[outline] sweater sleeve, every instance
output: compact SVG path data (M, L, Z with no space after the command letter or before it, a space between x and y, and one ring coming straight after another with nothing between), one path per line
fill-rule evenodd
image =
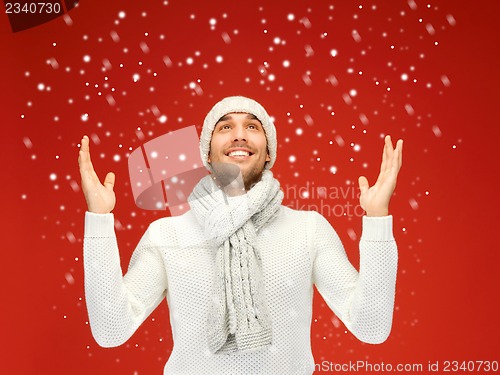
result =
M157 306L165 296L167 287L167 280L162 258L152 240L151 225L141 239L132 256L127 273L123 277L121 268L119 253L114 228L114 214L97 214L86 212L85 217L84 250L84 273L85 295L91 330L96 342L103 347L114 347L125 343L142 323Z
M392 230L392 216L378 217L363 217L363 230L359 245L360 255L360 268L358 272L349 261L339 237L330 224L322 215L315 213L316 219L316 227L314 237L313 281L326 303L351 332L360 340L367 343L376 344L384 342L389 335L391 330L394 305L398 253Z

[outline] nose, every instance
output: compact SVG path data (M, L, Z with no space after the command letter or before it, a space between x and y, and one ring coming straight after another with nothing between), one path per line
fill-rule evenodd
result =
M234 142L242 141L246 142L247 141L246 137L247 139L246 131L243 126L235 126L233 129L233 135L232 133L233 141Z

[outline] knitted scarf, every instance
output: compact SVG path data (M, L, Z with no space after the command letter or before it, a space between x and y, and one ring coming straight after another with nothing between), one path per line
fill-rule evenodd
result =
M276 215L281 205L283 197L279 182L274 178L271 171L264 170L261 180L252 187L246 194L228 198L237 200L236 204L227 205L226 194L216 186L212 175L205 176L195 187L188 200L196 219L204 229L204 233L215 246L216 267L207 322L209 348L214 354L257 349L271 344L272 338L271 321L266 299L259 249L255 245L257 232Z

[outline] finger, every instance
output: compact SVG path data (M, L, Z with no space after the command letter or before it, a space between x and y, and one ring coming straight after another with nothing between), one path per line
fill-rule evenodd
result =
M398 163L399 157L399 150L400 149L396 148L393 153L392 161L392 165L390 170L389 173L393 177L395 178L397 175L399 171L399 161Z
M82 138L80 148L80 150L84 151L89 152L89 139L87 135L84 135Z
M379 175L377 181L382 180L387 173L390 169L391 160L389 152L389 148L392 148L392 144L390 141L390 137L388 134L384 139L384 144L383 157Z
M106 175L104 182L104 185L108 190L113 191L113 189L115 182L115 177L114 173L110 172Z
M398 140L396 147L394 151L393 163L393 167L391 169L390 176L390 180L391 178L393 184L395 184L402 164L402 145L403 141L402 140Z
M393 162L394 150L390 134L385 137L385 141L387 156L387 160L385 173L389 173L392 167Z
M89 152L89 141L87 136L85 134L82 138L80 143L79 160L80 163L86 162L87 156L87 155Z
M387 162L387 158L386 145L384 144L383 154L382 157L382 161L380 169L379 177L385 173L386 166Z
M365 176L361 176L358 178L358 182L361 193L362 194L366 193L368 191L369 187L368 181L366 177Z
M89 139L85 134L82 138L80 146L81 155L82 154L85 156L90 156L89 141Z
M397 173L398 173L402 163L402 153L401 155L402 147L402 140L398 140L396 144L396 147L393 152L391 168L389 172L391 173L395 170L397 175Z
M89 139L86 135L82 138L81 143L79 155L79 159L80 169L92 171L93 170L93 166L91 161L89 145Z
M395 149L393 148L392 139L391 135L386 135L385 140L386 144L388 145L390 150L391 150Z
M401 139L399 139L395 148L399 150L398 155L398 165L399 169L401 168L402 164L402 158L403 144L403 140Z

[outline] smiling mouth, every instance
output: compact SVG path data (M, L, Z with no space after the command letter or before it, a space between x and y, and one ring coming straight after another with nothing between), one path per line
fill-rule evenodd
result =
M233 151L226 154L226 156L236 159L245 159L253 155L253 153L246 151L240 150L236 150L238 151Z

